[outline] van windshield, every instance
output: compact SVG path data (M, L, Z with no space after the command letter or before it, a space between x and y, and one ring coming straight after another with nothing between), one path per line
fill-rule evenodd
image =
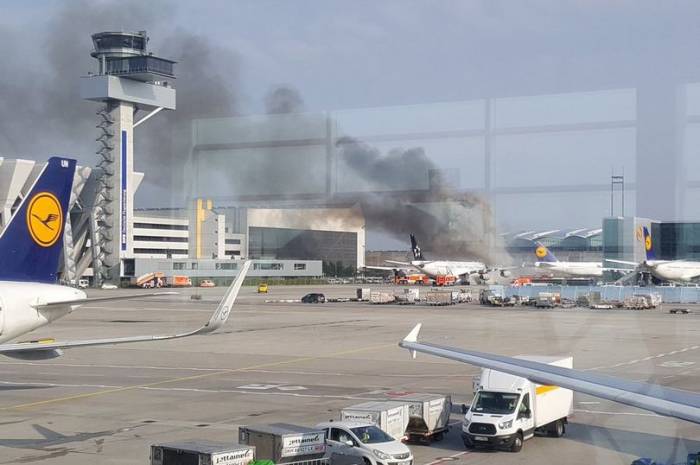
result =
M375 426L365 426L352 428L350 429L362 443L367 444L381 443L394 441L394 439L382 430Z
M514 412L518 402L520 395L515 393L490 392L484 391L479 391L473 403L472 411L481 413L500 414L509 414Z

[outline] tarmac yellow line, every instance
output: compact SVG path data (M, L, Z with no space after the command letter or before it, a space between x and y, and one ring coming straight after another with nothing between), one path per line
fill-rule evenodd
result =
M0 411L5 411L27 409L57 403L89 398L143 388L148 388L162 385L211 377L250 370L280 366L311 361L358 353L391 347L395 347L397 344L385 344L381 345L377 345L326 354L322 356L300 357L292 359L273 362L232 369L225 369L213 372L169 379L148 383L121 387L90 392L26 403L0 407Z

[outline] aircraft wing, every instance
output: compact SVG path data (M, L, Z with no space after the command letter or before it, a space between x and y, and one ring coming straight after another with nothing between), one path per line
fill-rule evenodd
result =
M47 302L39 301L32 306L37 309L49 309L57 307L71 306L72 305L80 306L91 303L100 302L135 299L139 298L172 295L177 295L177 292L165 291L166 292L143 293L137 294L121 295L105 297L101 297L81 299L58 301L51 301Z
M56 355L60 355L60 349L89 346L120 344L124 343L152 341L180 338L213 332L225 324L230 314L231 310L251 263L250 261L245 261L238 275L224 295L217 308L206 323L196 330L168 335L151 335L115 338L59 342L35 342L0 344L0 355L13 356L20 358L30 358L34 356L41 359L43 354L53 351Z
M368 266L366 265L361 268L368 269L376 270L389 271L393 271L399 269L403 268L401 267L393 266L395 267L380 266ZM405 268L407 267L402 267Z
M541 363L474 351L455 348L417 341L422 324L418 324L399 344L400 347L408 349L414 358L417 351L425 353L522 377L543 385L554 385L650 411L662 415L681 419L700 424L700 393L686 391L590 372L553 366Z
M412 263L408 262L395 261L391 260L385 260L386 263L398 265L405 267L415 268L415 267Z
M604 259L604 261L608 261L609 262L622 264L635 266L639 266L641 264L637 262L628 261L613 259Z
M402 267L412 269L417 271L421 273L425 272L418 267L409 262L404 262L389 260L385 260L385 262L390 264L399 265Z

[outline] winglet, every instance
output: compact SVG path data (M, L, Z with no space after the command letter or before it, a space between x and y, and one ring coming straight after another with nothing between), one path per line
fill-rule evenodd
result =
M404 339L403 339L402 343L416 343L423 323L418 323ZM417 352L410 348L408 348L412 358L415 359Z
M238 275L226 292L216 310L212 315L209 321L195 333L199 334L204 334L212 332L225 324L229 316L232 307L234 303L247 274L249 268L252 262L248 260L244 262Z
M417 342L420 330L421 330L422 324L423 323L418 323L411 331L403 340L403 342Z

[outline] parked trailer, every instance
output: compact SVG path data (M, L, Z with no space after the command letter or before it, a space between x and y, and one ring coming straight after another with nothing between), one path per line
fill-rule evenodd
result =
M359 421L373 423L389 435L396 439L404 438L406 429L408 425L409 417L408 405L402 402L388 401L372 401L351 406L341 410L340 421Z
M246 445L197 440L199 441L185 441L151 445L150 460L150 465L186 465L197 464L236 465L248 465L255 460L255 447Z
M424 393L403 393L392 398L393 400L408 404L409 421L405 433L409 441L429 441L434 440L439 441L443 439L444 433L448 431L449 427L449 420L452 407L451 398L449 395L445 395Z
M443 291L433 291L426 293L426 304L431 305L440 306L451 305L454 303L453 300L452 293Z
M326 448L326 442L325 431L296 425L280 423L266 425L244 426L239 427L239 442L246 445L255 446L257 459L271 460L277 464L320 465L324 462L327 464L328 459L324 459Z

